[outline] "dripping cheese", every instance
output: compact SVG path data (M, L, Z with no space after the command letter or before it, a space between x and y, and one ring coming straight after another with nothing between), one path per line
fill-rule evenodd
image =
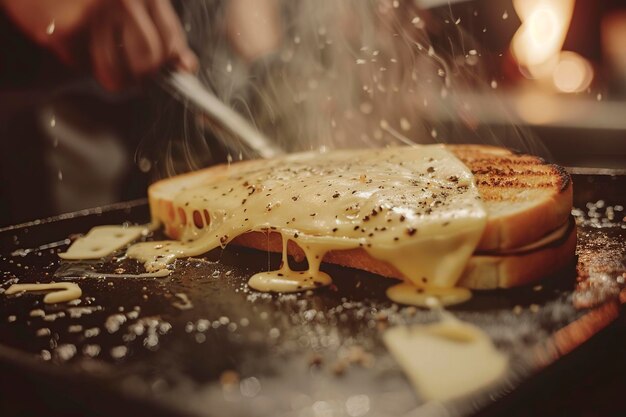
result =
M44 303L50 304L66 302L79 298L83 294L81 289L76 283L49 283L47 284L12 284L5 292L5 294L10 295L16 294L21 292L36 291L54 291L45 295L43 299Z

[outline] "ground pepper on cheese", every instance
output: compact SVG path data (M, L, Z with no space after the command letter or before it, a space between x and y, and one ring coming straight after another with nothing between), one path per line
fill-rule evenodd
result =
M390 264L400 271L413 286L421 288L453 288L480 239L487 217L469 169L441 145L421 146L365 150L347 150L293 154L282 158L233 164L222 172L194 182L174 195L173 204L185 220L180 241L146 242L132 245L127 252L128 256L144 262L148 271L163 269L176 258L200 255L217 247L223 247L236 237L250 231L272 231L281 233L284 247L290 239L305 252L309 266L309 271L290 271L284 250L281 271L264 272L252 278L249 284L258 290L288 292L330 284L330 278L319 271L320 262L327 251L362 248L375 258ZM196 213L205 213L207 227L198 227L194 219Z

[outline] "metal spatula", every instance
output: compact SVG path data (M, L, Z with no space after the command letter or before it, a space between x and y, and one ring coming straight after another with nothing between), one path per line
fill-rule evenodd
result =
M168 70L160 73L156 78L157 83L168 93L184 104L192 107L206 117L237 136L262 158L270 158L284 154L284 150L266 137L241 116L230 108L205 87L195 75L188 73Z

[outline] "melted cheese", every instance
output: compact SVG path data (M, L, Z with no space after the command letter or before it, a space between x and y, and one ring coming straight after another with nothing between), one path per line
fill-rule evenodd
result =
M419 287L411 283L405 282L389 287L386 292L388 298L397 303L417 306L425 308L430 308L439 307L457 304L467 301L471 298L471 292L468 288L454 287Z
M508 358L497 350L488 335L476 326L445 316L443 320L433 324L421 326L403 326L391 328L384 333L383 340L390 351L418 392L428 401L443 401L464 396L491 385L499 380L505 373L508 367Z
M235 237L250 231L272 231L282 234L283 243L292 239L305 253L310 268L303 275L289 270L284 249L282 270L257 275L249 282L254 288L265 291L294 291L311 287L300 275L312 278L313 286L329 284L331 280L319 272L319 264L327 251L362 248L378 260L389 263L403 274L408 282L420 287L450 288L455 285L478 242L486 223L486 215L469 169L442 146L432 145L374 150L348 150L325 153L310 152L273 160L262 160L233 165L203 179L193 178L170 197L184 224L180 241L149 242L133 245L127 252L128 256L143 261L148 272L162 269L176 258L200 255L219 246L223 247ZM195 213L201 213L210 209L209 226L199 227L192 220Z
M148 231L148 228L143 226L130 226L130 227L110 225L93 227L86 235L75 240L65 253L58 253L59 257L66 260L75 260L98 259L108 256L132 242Z
M48 284L12 284L5 292L5 294L10 295L25 291L40 291L59 290L45 295L43 299L44 303L50 304L66 302L79 298L82 294L81 288L76 283L50 283Z
M287 251L288 239L283 239L283 248L282 252L283 258L283 262L280 269L276 271L268 271L255 274L250 278L248 285L252 288L264 292L280 292L285 293L302 291L332 284L332 278L326 273L319 271L319 268L323 254L317 254L308 253L307 258L312 260L307 271L293 271L289 266L287 255Z

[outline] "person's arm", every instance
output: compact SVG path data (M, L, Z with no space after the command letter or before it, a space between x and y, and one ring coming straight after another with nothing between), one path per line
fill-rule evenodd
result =
M117 90L152 73L165 64L170 64L184 70L194 71L198 65L195 55L189 48L179 20L169 0L0 0L0 4L23 31L39 44L52 50L65 62L72 65L86 64L90 66L95 77L105 88Z

